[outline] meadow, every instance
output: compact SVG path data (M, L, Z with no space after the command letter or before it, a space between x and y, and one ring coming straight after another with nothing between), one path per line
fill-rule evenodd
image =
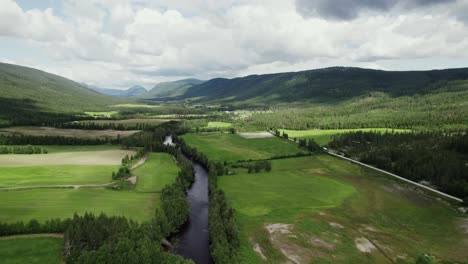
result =
M223 128L232 127L232 123L226 122L222 122L216 121L218 122L208 122L208 123L207 127L210 128Z
M208 133L206 134L188 134L181 136L187 144L197 148L201 152L208 156L209 159L213 161L222 161L232 162L240 160L253 160L266 159L277 156L286 155L293 155L302 152L295 143L277 138L252 138L250 139L244 138L236 134L218 133Z
M145 221L151 219L155 209L160 203L159 194L153 193L139 193L127 191L120 191L105 189L83 189L33 189L27 190L5 191L0 192L0 222L6 222L27 221L35 219L41 222L55 218L65 219L73 216L74 213L83 214L88 211L97 214L103 212L109 215L121 215L137 221Z
M32 264L58 264L63 263L62 255L63 243L63 238L47 237L37 237L33 236L20 236L13 238L8 237L6 238L0 238L0 248L1 264L21 264L25 263Z
M460 218L454 210L445 203L420 193L378 173L327 155L272 160L272 172L248 174L243 168L232 168L236 175L223 176L218 179L218 185L225 193L235 209L241 240L240 263L277 263L290 261L301 263L413 263L418 256L424 253L432 254L441 259L455 261L464 261L468 256L467 248L468 235L462 227L467 224L465 218Z
M175 180L179 171L179 169L174 160L172 156L166 153L150 153L148 158L144 164L136 169L132 171L132 175L137 176L137 183L134 191L141 192L160 192L167 185L172 184Z
M136 152L132 150L103 150L101 151L88 151L66 152L60 152L48 154L25 155L21 154L8 154L0 155L0 167L15 167L38 166L65 165L121 165L121 159L127 155L132 155Z
M19 135L42 136L61 136L66 137L89 138L108 138L127 137L139 131L137 130L127 130L123 131L115 130L94 130L72 129L64 129L48 127L37 127L24 126L20 127L16 127L0 128L0 135Z
M371 131L381 133L389 132L400 133L410 132L412 130L404 129L378 128L358 128L356 129L323 129L297 130L279 129L280 132L288 134L289 138L295 138L299 139L303 138L310 139L314 139L318 144L322 146L327 144L332 141L333 136L349 132L356 132L358 131L367 132Z
M16 187L23 186L40 186L63 185L103 184L111 181L111 173L118 170L119 166L116 165L112 166L105 165L95 166L90 166L58 165L53 166L36 166L14 167L0 167L0 188Z

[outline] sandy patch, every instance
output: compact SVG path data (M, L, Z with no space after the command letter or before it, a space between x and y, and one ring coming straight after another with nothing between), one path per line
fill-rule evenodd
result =
M267 260L267 259L263 252L262 251L262 250L259 244L257 243L256 242L253 246L253 250L263 259L261 260Z
M468 218L459 218L460 225L459 223L459 225L464 233L467 234L468 234Z
M253 132L247 133L248 132L244 133L239 133L240 136L244 138L250 139L255 138L270 138L275 137L275 136L268 132Z
M355 238L355 244L357 248L360 252L366 253L370 253L377 248L365 237Z
M335 228L343 229L344 227L344 226L338 223L332 222L330 222L329 225Z
M270 235L275 234L290 234L291 232L292 225L290 224L274 223L276 224L269 224L265 225L266 228L270 234Z
M311 237L310 240L309 240L312 245L318 247L328 249L330 250L335 248L335 244L326 242L323 240L317 237Z
M28 155L14 154L0 155L0 166L7 167L39 166L56 165L120 165L123 157L135 154L135 151L129 150L106 150L104 151L91 151L71 152L55 153L43 155Z
M128 178L127 181L133 185L135 185L137 182L137 176L132 176Z

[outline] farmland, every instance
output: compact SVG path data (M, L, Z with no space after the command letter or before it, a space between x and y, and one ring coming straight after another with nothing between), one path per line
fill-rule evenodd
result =
M0 167L10 167L33 166L65 165L120 165L121 159L127 155L131 155L136 152L129 150L104 150L102 151L97 151L91 152L87 151L65 152L47 154L37 155L28 155L10 154L0 155Z
M254 160L272 158L270 157L285 155L293 155L302 152L295 143L275 138L254 138L248 139L237 135L222 133L211 133L209 134L187 134L183 136L183 138L187 144L196 147L201 152L207 155L210 160L217 161L226 161L231 162L241 160Z
M401 133L408 132L411 130L403 129L376 128L361 128L357 129L328 129L322 130L318 129L302 130L297 130L279 129L280 132L288 134L289 138L294 138L301 139L299 138L313 139L320 145L325 145L331 141L333 136L349 132L355 132L359 131L366 132L371 131L381 133L390 132Z
M139 131L136 130L128 130L124 131L114 130L93 130L71 129L63 129L48 127L32 127L27 126L23 127L16 127L0 128L0 135L14 135L21 136L19 135L42 136L60 136L67 137L90 138L117 138L117 136L124 137L131 135Z
M241 242L240 258L242 263L262 263L262 260L273 263L292 261L303 263L372 263L413 262L418 255L425 253L430 253L442 259L453 260L465 260L468 254L465 250L468 236L462 229L461 219L445 204L408 188L382 175L326 155L286 159L272 161L273 170L269 173L248 174L240 169L233 169L238 175L219 177L219 187L225 191L235 209L239 225Z
M23 263L34 264L41 264L45 263L52 264L59 264L63 262L62 257L63 239L54 237L18 236L14 238L0 238L0 255L2 264L19 264Z
M232 123L226 122L216 122L212 121L214 122L208 122L208 123L207 127L210 128L224 128L231 127L232 125Z
M72 217L74 213L83 214L86 212L92 212L96 214L103 212L109 215L121 215L137 221L144 221L150 219L159 203L159 195L151 193L139 193L128 191L120 191L105 189L32 189L30 190L4 191L0 192L0 221L5 222L27 221L34 219L41 221L57 218L63 219Z
M141 166L136 169L131 173L137 177L137 184L135 190L138 192L160 192L165 186L174 182L176 177L179 170L173 159L171 155L164 153L151 153L145 163Z

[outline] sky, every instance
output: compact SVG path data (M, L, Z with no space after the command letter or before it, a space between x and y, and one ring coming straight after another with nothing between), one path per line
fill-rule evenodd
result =
M463 67L468 67L468 0L231 0L0 0L0 61L36 68L99 87L123 89L139 84L149 89L160 82L189 78L208 79L218 77L230 78L254 74L304 70L334 66L349 66L391 70L420 70Z

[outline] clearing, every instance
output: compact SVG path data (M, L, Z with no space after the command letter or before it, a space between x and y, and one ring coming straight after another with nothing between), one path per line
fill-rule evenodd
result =
M150 153L148 158L145 163L141 166L132 171L132 175L137 176L137 183L135 191L140 192L160 192L165 186L173 183L178 175L179 169L174 160L172 156L166 153Z
M466 243L468 236L460 225L460 219L456 212L445 203L417 192L379 173L327 155L272 160L272 171L248 174L245 168L230 168L237 174L219 177L218 184L225 192L236 211L241 241L240 262L245 263L275 263L287 262L296 263L377 263L408 262L413 263L418 256L424 253L430 253L441 259L455 261L463 261L467 259Z
M0 222L6 222L27 221L34 219L41 221L57 218L63 219L72 217L74 213L83 214L88 211L97 214L103 212L109 215L121 215L137 221L145 221L151 219L155 209L160 203L159 193L139 193L127 191L120 191L105 189L31 189L29 190L7 191L0 192Z
M236 134L218 133L209 133L205 134L186 134L182 136L187 144L197 148L201 152L207 155L210 160L215 161L223 161L232 162L240 160L253 160L266 159L277 156L286 155L293 155L302 152L298 147L296 143L290 141L277 138L260 138L246 139Z
M366 132L372 131L381 133L390 132L401 133L410 132L410 130L401 129L381 128L361 128L359 129L335 129L323 130L319 129L301 130L296 130L278 129L281 133L285 132L291 138L307 138L307 139L311 138L315 140L318 144L322 146L327 144L331 141L333 136L349 132L355 132L359 131Z
M120 165L123 157L135 154L135 151L131 150L105 150L101 151L92 151L64 152L38 155L15 154L6 154L0 155L0 167L13 167L36 166L61 165Z
M117 136L126 137L138 132L138 130L124 130L126 131L118 130L94 130L72 129L63 129L48 127L29 127L26 126L22 127L16 127L0 128L0 135L14 135L47 136L60 136L67 137L90 138L117 138Z
M0 238L0 259L2 264L20 264L24 263L33 264L58 264L63 263L62 255L63 247L63 239L59 238L43 237L19 237L14 239L2 240Z

